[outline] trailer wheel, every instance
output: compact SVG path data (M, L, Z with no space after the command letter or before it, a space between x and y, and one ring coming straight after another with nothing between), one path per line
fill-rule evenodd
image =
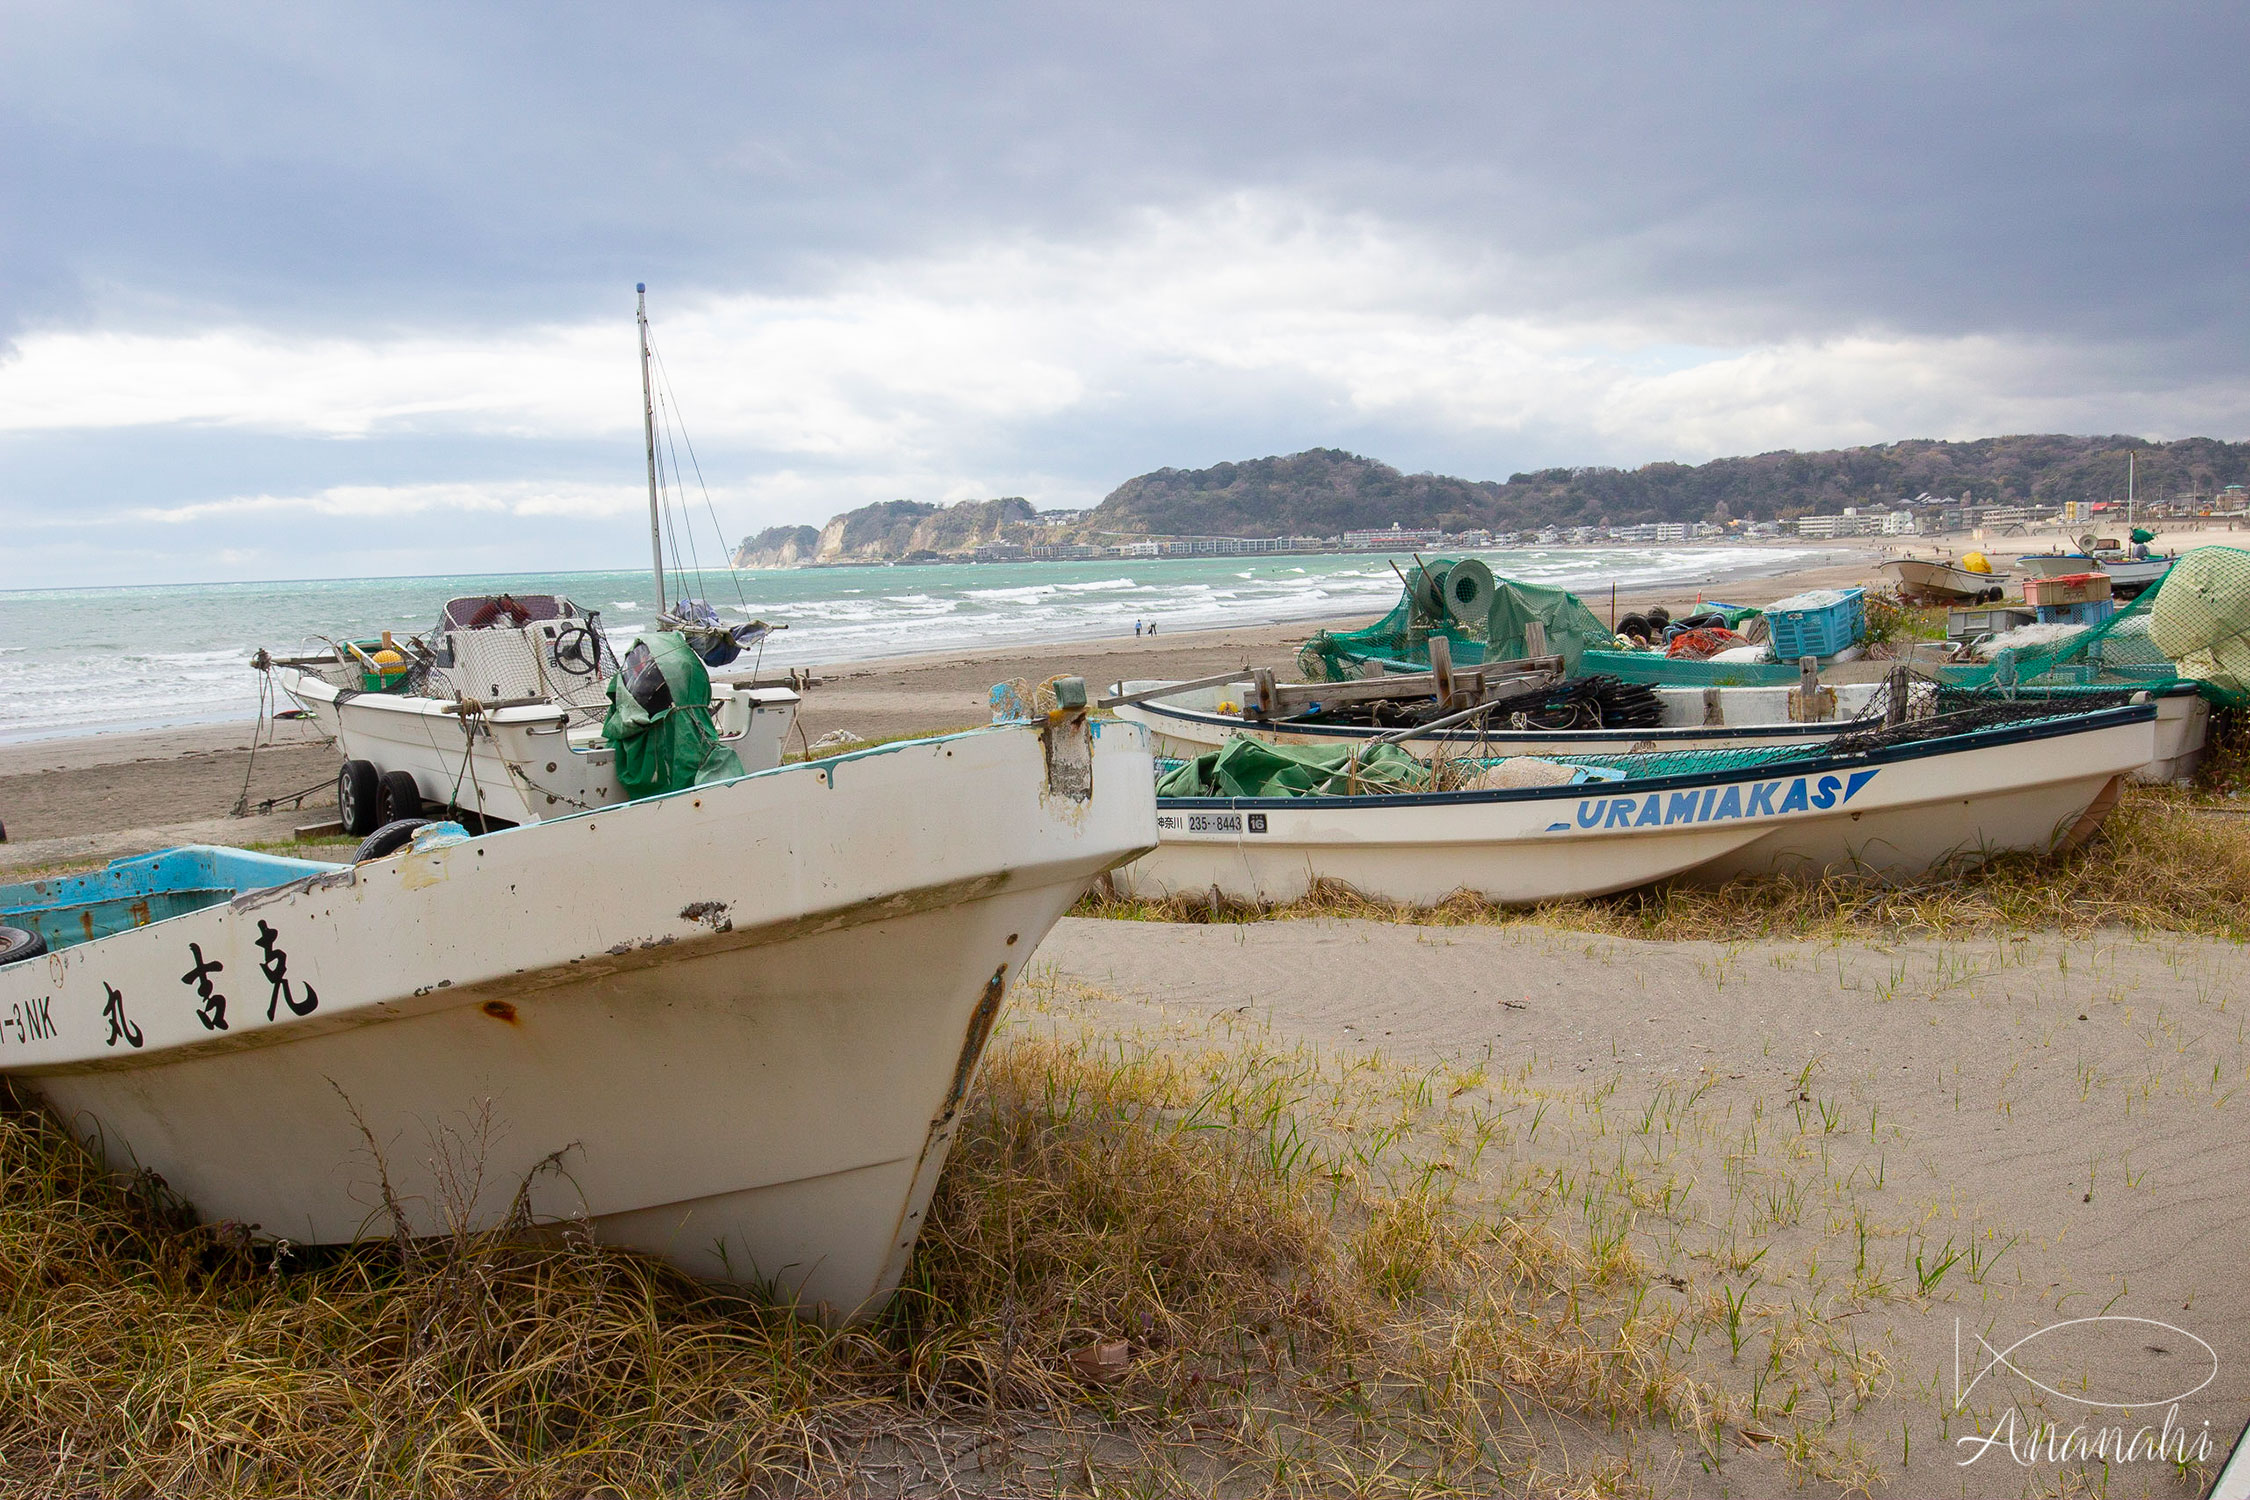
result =
M378 816L379 777L376 769L369 761L353 759L345 762L339 773L337 784L337 799L339 820L345 832L351 836L363 837L374 830L381 820Z
M0 925L0 967L35 957L48 952L47 944L41 935L35 931L23 928Z
M377 800L378 822L384 824L420 816L422 805L421 793L413 775L403 771L390 771L382 774L380 780L380 794Z

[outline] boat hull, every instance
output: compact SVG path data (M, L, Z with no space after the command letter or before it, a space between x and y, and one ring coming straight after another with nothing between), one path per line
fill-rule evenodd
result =
M1400 748L1426 759L1434 755L1604 755L1653 751L1748 748L1816 742L1843 731L1846 720L1866 710L1884 689L1880 682L1836 687L1835 717L1808 723L1791 718L1794 687L1655 688L1666 721L1661 725L1628 729L1528 730L1459 728L1435 731L1400 743ZM1159 755L1185 759L1204 754L1243 734L1283 744L1329 746L1366 742L1382 732L1369 726L1278 722L1258 724L1218 710L1223 691L1206 689L1119 706L1117 717L1146 726ZM1162 685L1155 682L1125 682L1120 688L1128 693Z
M1113 877L1121 891L1146 898L1210 892L1261 903L1295 901L1323 881L1340 882L1376 899L1428 906L1461 892L1508 905L1604 894L1672 877L1713 883L1744 874L1913 876L1955 857L2010 850L2044 850L2086 836L2125 775L2154 758L2154 708L2144 705L2080 716L2066 731L2020 727L1847 758L1634 782L1513 791L1354 798L1160 799L1160 846Z
M2064 577L2100 571L2102 565L2086 554L2045 553L2021 555L2015 561L2015 572L2027 578Z
M415 1235L501 1225L521 1198L537 1219L661 1256L697 1276L753 1284L832 1322L866 1317L882 1305L902 1272L1004 992L1054 921L1098 874L1153 843L1153 769L1138 731L1107 725L1090 746L1090 796L1054 780L1040 730L1019 725L815 762L341 870L0 970L0 1015L17 1003L53 1020L55 1036L0 1048L0 1066L18 1074L115 1165L154 1168L205 1217L257 1224L265 1234L316 1244L391 1232L395 1215ZM202 1023L190 974L207 961L230 1002L223 1032ZM109 1024L112 994L132 1033ZM281 990L265 944L284 955Z
M497 708L473 716L467 725L451 700L344 692L313 671L278 665L273 670L278 685L338 746L343 756L412 775L424 800L514 824L533 823L625 802L611 749L572 744L567 713L548 704ZM798 697L785 689L736 692L720 699L718 718L723 742L734 749L747 772L779 766Z
M1399 748L1426 760L1438 756L1595 756L1695 750L1749 749L1819 742L1866 724L1850 722L1875 706L1884 683L1836 685L1835 718L1805 723L1788 718L1796 689L1774 687L1656 688L1667 723L1640 729L1523 731L1440 730L1398 743ZM1258 726L1217 710L1221 690L1203 690L1121 706L1117 716L1146 727L1158 756L1187 760L1223 747L1232 738L1245 734L1274 743L1319 747L1366 743L1382 731L1367 726L1276 723ZM2192 780L2204 749L2209 717L2209 703L2185 685L2156 694L2157 720L2153 758L2132 773L2132 779L2149 784ZM1161 685L1153 682L1127 682L1120 689L1133 691ZM1725 720L1717 724L1694 722L1699 715Z
M1988 596L1997 598L2003 583L2002 575L1977 573L1950 564L1912 559L1893 559L1882 564L1880 569L1895 577L1902 594L1946 602L1983 599Z

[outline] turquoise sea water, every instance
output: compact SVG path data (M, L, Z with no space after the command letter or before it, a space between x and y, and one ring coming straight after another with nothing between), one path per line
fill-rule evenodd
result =
M502 590L559 593L595 611L621 639L651 622L654 588L646 570L573 573L418 577L0 592L0 741L247 718L257 709L258 677L246 663L260 646L285 654L329 638L429 629L447 598ZM1398 599L1399 579L1380 553L1333 556L1114 560L1084 562L705 572L697 592L733 618L761 617L790 626L765 648L768 666L811 665L886 655L1129 634L1138 619L1171 631L1381 612ZM1604 595L1612 582L1627 590L1675 584L1687 592L1721 579L1804 566L1824 554L1818 550L1704 547L1532 549L1480 554L1501 573Z

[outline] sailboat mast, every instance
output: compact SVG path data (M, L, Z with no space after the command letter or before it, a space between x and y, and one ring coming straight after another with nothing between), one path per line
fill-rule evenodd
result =
M2128 459L2128 523L2130 529L2136 519L2135 495L2135 483L2136 455L2129 450Z
M650 368L650 352L645 302L646 283L636 283L637 319L640 347L640 360L644 399L644 434L646 449L652 556L657 616L660 622L666 612L665 584L661 535L661 524L653 424L653 398Z

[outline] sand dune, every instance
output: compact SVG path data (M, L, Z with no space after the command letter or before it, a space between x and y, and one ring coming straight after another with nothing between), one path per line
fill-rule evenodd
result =
M1993 937L1965 943L1643 943L1535 927L1418 927L1346 920L1203 926L1068 919L1038 954L1063 977L1113 996L1121 1026L1137 1011L1239 1012L1289 1037L1482 1075L1514 1132L1492 1161L1495 1184L1557 1174L1592 1210L1630 1212L1636 1248L1683 1283L1683 1301L1745 1295L1754 1333L1737 1356L1721 1338L1699 1350L1712 1379L1739 1389L1776 1345L1838 1336L1879 1371L1868 1399L1832 1419L1883 1475L1875 1494L2052 1494L2059 1470L1956 1442L2005 1425L2160 1422L2165 1412L2100 1410L2049 1394L2003 1368L1953 1402L1955 1330L1960 1326L1964 1385L2013 1342L2066 1319L2112 1318L2033 1340L2014 1356L2025 1376L2089 1398L2147 1400L2185 1391L2216 1372L2173 1421L2223 1454L2250 1410L2250 1283L2239 1272L2250 1207L2249 961L2235 944L2165 936ZM2182 1494L2162 1464L2117 1465L2106 1494ZM1738 1464L1731 1493L1770 1493ZM1721 1492L1690 1471L1681 1492Z

